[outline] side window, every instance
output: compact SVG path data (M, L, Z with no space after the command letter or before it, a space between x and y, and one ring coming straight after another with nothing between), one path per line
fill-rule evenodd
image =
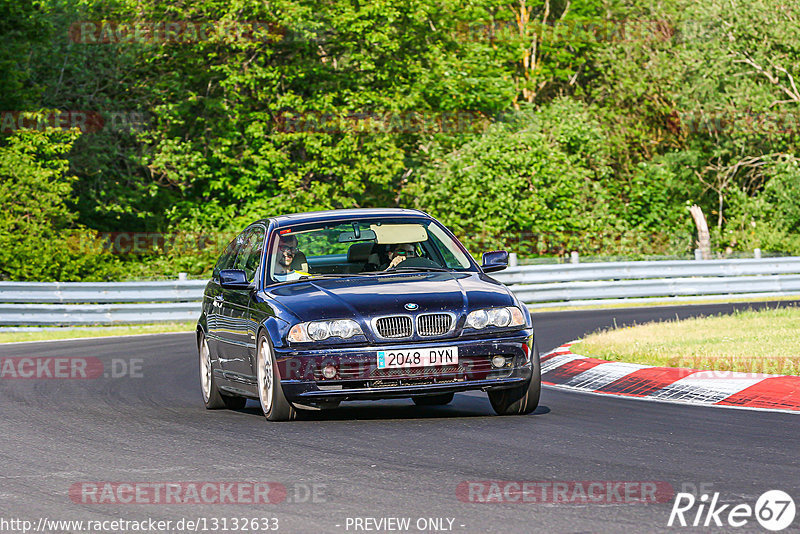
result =
M219 258L213 270L212 277L216 279L219 277L219 272L224 269L231 269L236 258L236 254L244 240L244 233L242 233L229 243L222 254Z
M433 242L435 249L439 251L444 261L447 268L454 269L468 269L471 265L468 258L445 232L438 226L432 222L427 225L429 239Z
M244 270L248 281L252 281L259 264L263 248L265 233L265 229L261 227L254 227L246 237L244 241L244 245L238 252L233 268Z

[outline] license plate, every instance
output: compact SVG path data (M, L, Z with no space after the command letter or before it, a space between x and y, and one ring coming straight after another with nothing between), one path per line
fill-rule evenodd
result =
M420 349L402 349L386 351L378 351L377 356L377 365L379 369L394 368L403 368L437 366L454 365L458 364L458 347L453 346L451 347L436 347Z

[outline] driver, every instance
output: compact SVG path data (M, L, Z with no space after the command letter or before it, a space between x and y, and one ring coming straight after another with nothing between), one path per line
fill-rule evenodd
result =
M416 256L416 251L414 245L409 243L402 243L394 246L389 254L389 264L382 270L387 270L396 267L407 258L414 257Z
M278 256L274 271L273 276L278 282L297 280L304 276L309 276L309 273L304 272L297 270L292 270L291 265L299 251L297 247L298 242L296 236L292 235L285 235L280 237L278 248Z

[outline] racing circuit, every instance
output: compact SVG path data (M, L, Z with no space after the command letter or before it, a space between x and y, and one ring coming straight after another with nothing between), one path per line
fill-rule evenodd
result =
M105 372L92 379L0 380L4 403L0 440L3 469L0 478L0 510L31 520L80 520L147 519L180 521L267 517L282 532L334 532L397 531L399 526L434 532L648 532L692 530L667 526L675 492L718 492L720 503L754 505L759 495L773 488L800 495L800 465L797 442L800 420L793 414L651 402L544 387L538 411L527 417L497 417L483 393L458 394L448 407L420 407L407 400L348 403L333 411L306 413L298 422L267 424L255 401L239 412L205 411L200 397L194 335L189 333L0 345L0 357L92 357L101 361ZM191 482L276 483L286 491L275 504L203 504L92 502L74 489L104 483ZM537 502L473 502L459 489L471 481L625 482L650 485L661 493L657 503L613 502L556 504ZM541 353L602 327L730 312L753 304L717 304L713 305L533 313ZM756 531L759 527L753 518L740 530L727 525L712 531ZM783 532L796 531L797 521Z

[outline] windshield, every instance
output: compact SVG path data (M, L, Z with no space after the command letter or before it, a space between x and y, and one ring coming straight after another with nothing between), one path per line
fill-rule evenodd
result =
M271 241L268 259L269 278L273 282L289 281L314 276L374 275L385 272L410 271L444 271L473 269L472 263L462 247L453 240L444 229L432 220L404 218L400 219L359 219L320 225L301 225L280 230L278 238Z

